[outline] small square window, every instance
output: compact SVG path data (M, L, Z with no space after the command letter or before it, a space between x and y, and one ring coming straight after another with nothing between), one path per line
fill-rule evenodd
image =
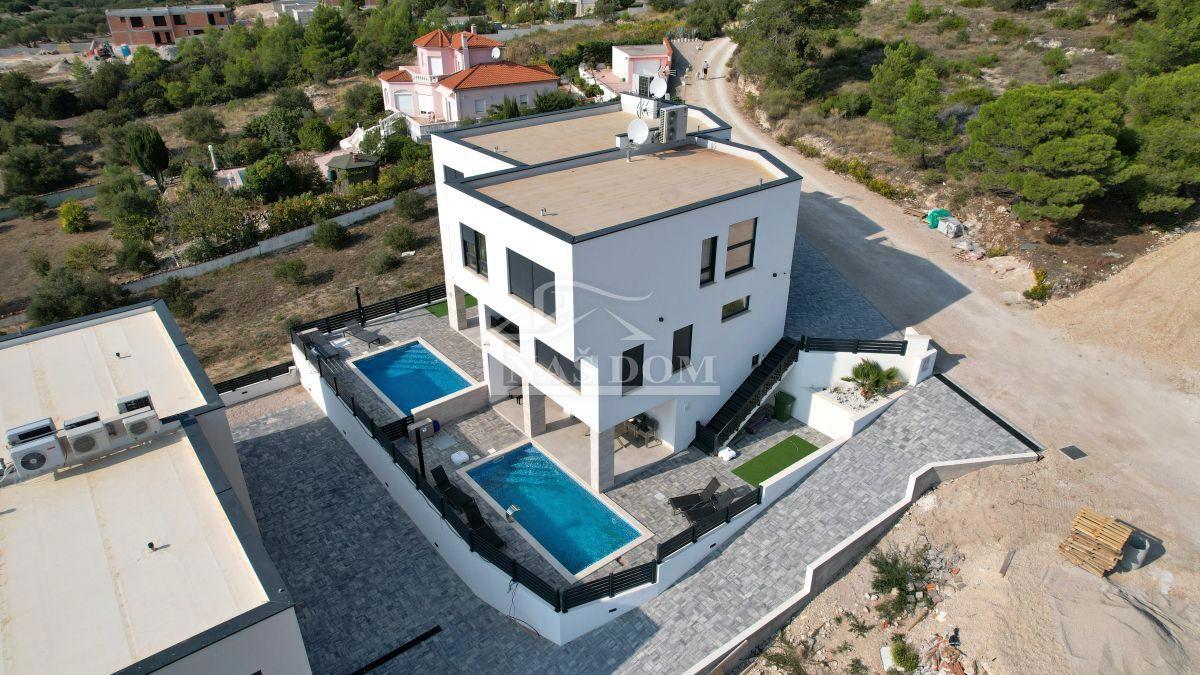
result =
M487 104L486 100L482 99L477 99L475 102L475 114L484 114L486 111Z
M723 322L749 311L749 306L750 296L744 296L728 303L723 306L721 316Z

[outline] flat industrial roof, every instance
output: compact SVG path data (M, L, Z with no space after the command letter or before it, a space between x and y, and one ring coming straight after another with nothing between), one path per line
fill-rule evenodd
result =
M475 188L480 193L575 237L594 233L609 227L637 220L773 181L787 175L760 156L750 158L737 153L691 145L634 156L628 161L623 153L614 153L607 159L575 167L515 178ZM544 207L548 214L538 215Z
M108 673L124 668L268 602L268 597L185 430L178 430L149 442L81 466L0 488L0 617L0 675L23 673ZM147 543L154 542L158 550L148 550Z
M615 135L626 133L629 123L638 116L622 110L617 104L610 110L595 114L576 117L563 117L547 116L530 120L530 124L477 135L454 135L457 140L529 165L615 148ZM716 128L702 115L689 115L687 129L689 133Z
M148 390L159 417L167 417L202 407L209 402L181 353L182 336L174 336L152 303L0 341L0 371L4 378L0 393L0 426L7 429L50 416L60 429L64 420L96 411L104 418L117 416L116 399Z

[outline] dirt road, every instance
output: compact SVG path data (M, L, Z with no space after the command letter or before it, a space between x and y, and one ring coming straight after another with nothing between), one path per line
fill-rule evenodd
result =
M798 229L897 327L913 326L934 337L942 352L938 366L1050 449L1077 444L1089 457L1073 462L1051 449L1033 476L1025 477L1026 500L1046 508L1025 510L1026 520L1014 520L1013 531L995 531L996 546L1018 545L1037 535L1048 541L1065 534L1070 512L1083 503L1114 515L1161 538L1166 553L1151 566L1111 578L1114 584L1136 589L1170 617L1191 644L1200 620L1190 601L1200 590L1196 570L1200 565L1200 452L1200 396L1186 393L1177 373L1107 347L1072 341L1066 334L1039 321L1030 308L1006 305L1001 294L1011 289L1000 284L984 265L970 265L953 256L948 240L925 228L891 202L780 145L742 114L724 74L735 47L728 39L702 45L684 44L681 50L695 63L708 59L711 79L689 82L683 93L689 102L707 107L734 126L733 140L767 149L804 175L804 195ZM1102 661L1068 653L1049 660L1070 670ZM1045 628L1067 635L1071 630L1060 617ZM1043 559L1046 566L1062 565L1050 549ZM1116 321L1106 329L1119 333L1124 327ZM1174 578L1171 584L1160 583L1164 573ZM1098 597L1095 611L1107 611ZM994 480L1005 481L1004 472L996 472ZM962 519L981 515L964 513Z

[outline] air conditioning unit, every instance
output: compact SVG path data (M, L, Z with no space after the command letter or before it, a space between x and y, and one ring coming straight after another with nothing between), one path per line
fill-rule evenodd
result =
M72 427L65 430L63 436L65 444L71 453L73 461L84 461L101 455L112 449L112 443L106 425L98 420L90 423Z
M148 391L143 391L138 393L127 396L121 397L117 399L117 407L118 413L123 415L130 412L144 408L154 408Z
M100 417L98 412L94 412L68 419L63 422L63 426L64 430L69 430L95 423L100 421Z
M129 437L127 441L131 443L147 439L157 435L163 426L155 410L141 410L122 417L120 421L123 422L124 428Z
M659 143L664 144L683 139L686 135L687 113L687 107L682 105L673 105L660 108L659 113L660 124L659 129Z
M654 76L645 74L637 74L637 95L646 98L651 98L650 86Z
M53 420L49 418L43 419L31 422L7 430L6 435L7 442L10 447L14 447L45 436L52 436L56 429Z
M424 418L415 421L408 427L409 440L415 443L418 436L423 440L431 437L440 431L440 422L428 418Z
M35 439L20 445L13 446L10 450L10 456L18 475L22 479L29 479L52 471L65 465L65 458L61 444L56 436L51 435Z

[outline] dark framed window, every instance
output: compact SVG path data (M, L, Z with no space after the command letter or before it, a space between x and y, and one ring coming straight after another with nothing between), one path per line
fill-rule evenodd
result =
M721 313L722 322L749 311L750 297L748 295L725 304L722 308Z
M173 24L176 25L187 25L186 15L173 14L172 16Z
M461 180L465 177L463 173L447 165L443 165L444 182L456 182Z
M210 13L207 16L208 24L211 25L216 25L216 17L214 14Z
M753 267L754 246L757 220L756 218L735 223L729 226L726 256L725 275L728 276Z
M143 19L140 17L130 17L130 23L131 27L138 28L143 27L144 23Z
M623 394L642 386L643 382L644 358L644 345L639 345L623 352L621 360L621 381Z
M713 237L703 240L701 248L700 283L703 286L715 280L715 268L717 245L717 237Z
M688 325L674 331L672 343L672 355L671 359L672 367L672 372L677 372L689 366L691 361L692 343L692 325Z
M486 236L461 223L460 228L464 266L485 277L488 273L487 263Z
M554 317L556 308L555 293L555 276L553 272L509 249L507 253L509 288L509 292L550 317Z
M578 365L539 340L535 340L535 359L537 363L554 374L569 385L577 389L579 388L581 379Z
M154 15L153 18L153 26L166 26L166 17L161 15Z
M498 313L490 312L489 321L489 328L498 335L512 344L519 347L520 343L520 333L519 326Z

